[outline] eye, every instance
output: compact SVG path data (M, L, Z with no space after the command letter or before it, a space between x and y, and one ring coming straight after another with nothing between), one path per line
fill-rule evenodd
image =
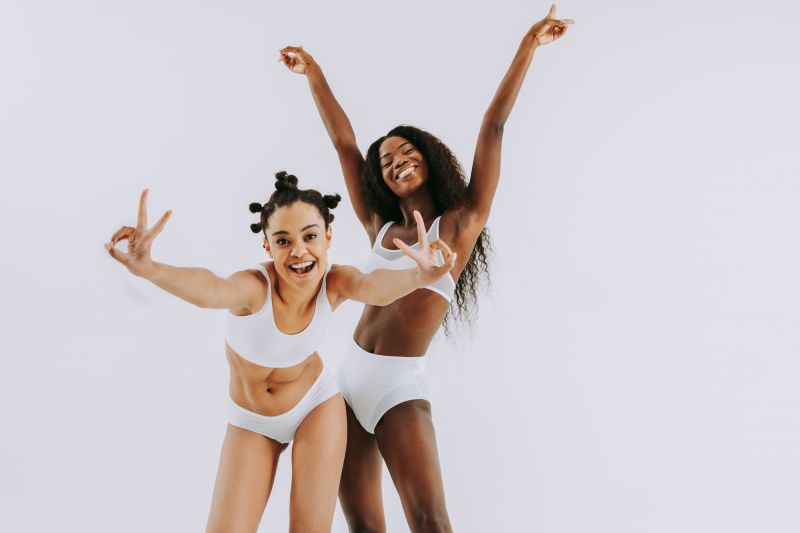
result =
M311 233L306 235L306 240L313 240L317 238L317 234L313 233Z
M289 242L287 239L283 238L279 238L275 240L276 244L280 246L284 246L288 244Z
M387 160L386 162L382 164L382 168L384 169L389 167L391 164L391 160Z
M404 152L405 155L407 155L414 151L416 149L412 147L410 148L409 148L405 151Z

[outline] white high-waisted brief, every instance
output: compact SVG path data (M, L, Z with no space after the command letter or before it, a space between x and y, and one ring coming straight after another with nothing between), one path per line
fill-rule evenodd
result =
M406 401L418 399L430 401L430 389L425 372L426 364L425 356L413 357L376 355L364 350L353 340L336 373L336 378L345 400L364 429L370 433L374 433L375 427L386 412L393 407Z
M266 416L255 413L243 408L230 400L229 405L229 416L228 420L231 425L263 435L281 443L287 443L293 440L296 430L304 419L313 409L339 392L336 381L327 369L323 368L320 375L300 401L287 412L274 416Z

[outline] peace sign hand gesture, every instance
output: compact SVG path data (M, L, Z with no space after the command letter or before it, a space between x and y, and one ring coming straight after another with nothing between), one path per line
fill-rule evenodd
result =
M567 30L567 26L575 23L573 19L556 19L556 5L553 3L547 16L543 19L532 26L527 35L532 37L537 45L543 45L559 39Z
M300 74L306 74L306 70L314 61L311 55L303 50L302 46L298 47L288 46L279 51L279 60L288 68L293 72Z
M439 239L428 244L423 218L420 213L415 210L414 215L417 227L419 249L414 249L399 239L393 239L394 244L417 263L417 276L421 287L427 286L435 282L453 269L458 255L453 252L445 242ZM442 251L444 258L444 264L438 265L437 251Z
M153 262L150 256L150 250L152 242L163 229L172 213L171 209L166 211L152 228L147 229L147 201L149 189L144 189L140 196L138 217L136 228L124 226L114 233L110 242L105 244L106 249L112 257L127 267L129 271L135 275L148 278L153 269ZM128 240L128 248L127 253L119 250L115 247L117 242Z

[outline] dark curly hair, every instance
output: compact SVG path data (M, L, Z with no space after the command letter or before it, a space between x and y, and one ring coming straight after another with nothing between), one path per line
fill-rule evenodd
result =
M314 189L301 189L297 188L298 181L297 177L282 170L275 174L275 190L265 204L252 203L248 206L252 213L260 213L260 222L251 224L250 228L253 233L265 232L268 225L268 220L278 207L287 206L299 201L312 205L318 209L325 223L326 230L335 217L330 211L338 205L341 199L339 194L323 196L320 192Z
M452 151L439 139L430 133L412 126L400 125L372 143L367 152L361 176L361 186L366 204L384 220L401 221L402 217L399 200L383 180L379 158L379 149L384 140L390 137L401 137L411 142L419 151L425 159L429 173L428 184L436 211L442 213L448 209L461 206L467 201L467 184L462 167ZM455 294L455 305L449 309L445 321L445 333L448 333L448 326L457 321L471 323L473 315L472 309L477 302L477 292L482 273L486 282L490 281L488 265L488 258L491 251L491 241L488 230L484 228L478 237L469 259L456 285Z

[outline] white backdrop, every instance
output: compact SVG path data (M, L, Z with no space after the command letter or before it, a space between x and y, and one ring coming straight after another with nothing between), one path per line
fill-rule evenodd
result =
M559 15L577 20L564 39L538 51L506 130L502 178L490 224L495 244L492 287L484 295L475 329L452 340L437 339L430 358L435 420L450 513L457 532L792 532L800 530L800 418L798 414L800 259L797 242L800 165L797 158L800 81L796 2L572 2L559 5ZM0 7L0 235L3 243L0 381L0 530L92 532L199 531L205 524L225 421L227 370L223 352L223 312L196 309L127 274L101 247L118 226L135 221L138 192L149 185L151 218L172 207L175 214L154 248L156 259L229 273L264 259L246 204L266 198L275 170L289 169L307 186L346 193L337 162L304 80L277 63L278 48L300 43L319 61L354 126L362 149L397 123L411 123L441 136L469 168L481 117L525 30L548 11L546 2L343 2L303 5L240 1L4 1ZM346 201L337 209L332 260L349 263L363 257L367 240ZM289 464L284 456L261 531L287 530ZM336 315L322 354L335 367L361 309L351 304ZM384 490L389 531L408 530L388 474ZM347 530L338 509L333 531Z

